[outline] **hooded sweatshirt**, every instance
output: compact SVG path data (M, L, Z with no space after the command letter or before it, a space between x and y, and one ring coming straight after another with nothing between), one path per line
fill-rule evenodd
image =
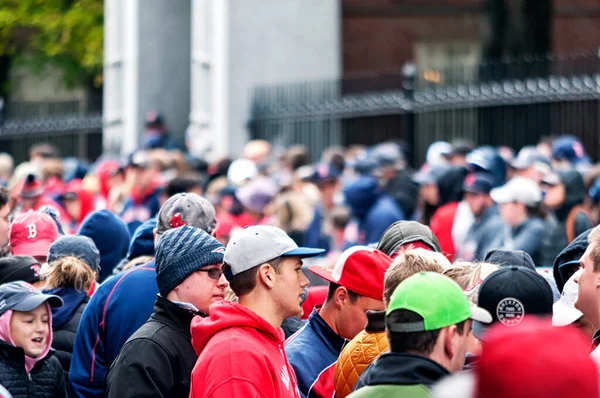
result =
M130 261L142 256L150 256L154 257L155 253L154 246L154 231L156 227L156 219L152 218L137 228L131 239L127 255L126 256L113 271L113 274L119 274Z
M103 281L112 274L112 271L127 254L130 238L126 225L116 215L108 210L100 210L89 214L84 221L79 230L79 234L91 238L94 242L100 253L101 259L100 263L99 282Z
M82 180L76 179L69 182L66 186L64 192L72 192L76 194L79 200L80 204L80 214L78 220L71 220L70 231L76 231L81 225L84 220L94 209L95 205L93 196L89 192L83 188Z
M417 398L430 396L430 388L440 380L450 374L444 367L426 357L404 353L390 353L383 354L364 371L356 385L354 392L348 397L357 398L411 397Z
M205 398L228 397L251 397L278 398L299 397L295 374L286 357L284 349L284 334L281 329L277 330L265 320L249 309L239 304L224 301L211 305L210 316L206 318L196 317L192 322L192 343L199 356L198 360L192 372L192 384L190 397Z
M25 368L28 374L30 373L36 363L40 361L46 357L50 350L53 338L52 329L52 317L48 316L49 333L47 339L47 344L42 354L35 358L25 355ZM10 323L12 318L13 312L12 310L7 310L0 318L0 339L14 346L16 346L12 338L10 330ZM51 309L48 303L45 303L48 313L51 314Z
M27 356L21 347L16 347L13 341L10 330L10 322L13 314L13 310L7 310L0 318L0 383L11 393L14 398L27 398L31 397L42 398L67 398L67 392L62 369L58 360L54 357L50 347L52 343L52 317L49 316L47 344L42 354L35 358ZM45 307L50 311L48 302Z
M45 290L44 293L56 295L60 296L63 300L63 306L52 309L53 328L54 336L52 346L56 351L56 356L59 360L65 372L65 380L67 380L71 362L74 342L81 317L89 299L87 292L78 291L73 288L55 288L57 289Z
M382 235L390 225L399 220L405 219L405 215L402 210L392 198L380 191L377 180L373 177L369 175L362 175L358 179L347 186L344 190L344 194L346 201L359 223L359 238L357 244L366 244L377 243Z

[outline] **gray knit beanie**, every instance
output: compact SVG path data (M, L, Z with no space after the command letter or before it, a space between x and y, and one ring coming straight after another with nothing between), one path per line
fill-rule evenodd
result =
M157 274L156 278L160 294L165 297L176 287L192 274L202 268L210 265L223 263L224 246L218 241L201 229L188 226L179 227L165 232L160 239L156 248L155 261Z

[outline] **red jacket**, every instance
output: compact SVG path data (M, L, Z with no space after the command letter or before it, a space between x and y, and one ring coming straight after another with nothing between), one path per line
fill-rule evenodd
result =
M443 254L451 261L453 261L456 255L456 251L453 239L452 232L455 216L458 208L459 202L453 202L445 205L436 210L431 219L430 224L430 228L437 238Z
M192 373L190 398L253 397L276 398L300 398L293 369L288 362L284 349L284 334L281 329L276 330L265 320L247 308L238 304L222 301L211 306L209 318L196 317L192 322L191 330L192 336L192 343L199 357Z

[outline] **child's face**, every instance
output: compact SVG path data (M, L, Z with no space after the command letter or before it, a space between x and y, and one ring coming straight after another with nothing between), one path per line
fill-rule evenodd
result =
M10 326L11 336L15 345L24 349L26 355L30 357L35 358L43 353L48 343L49 329L49 315L45 303L30 312L24 312L14 311L11 319Z

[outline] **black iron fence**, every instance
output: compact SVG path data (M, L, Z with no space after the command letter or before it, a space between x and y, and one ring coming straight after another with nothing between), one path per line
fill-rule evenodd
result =
M596 54L572 54L504 60L473 65L459 64L415 68L408 65L401 71L362 75L338 80L258 87L254 93L250 127L253 137L267 139L275 145L284 147L296 143L305 144L316 157L325 147L333 145L371 144L392 139L406 141L412 150L412 162L417 165L423 161L427 146L433 141L466 138L480 145L507 145L517 149L525 145L535 144L542 136L572 134L581 138L589 154L595 159L600 159L600 61Z
M88 96L85 100L51 101L9 101L4 109L0 118L0 152L6 152L11 154L17 163L27 160L29 148L33 145L39 143L50 143L60 149L61 155L66 156L75 156L83 159L94 160L102 154L102 134L101 97Z

